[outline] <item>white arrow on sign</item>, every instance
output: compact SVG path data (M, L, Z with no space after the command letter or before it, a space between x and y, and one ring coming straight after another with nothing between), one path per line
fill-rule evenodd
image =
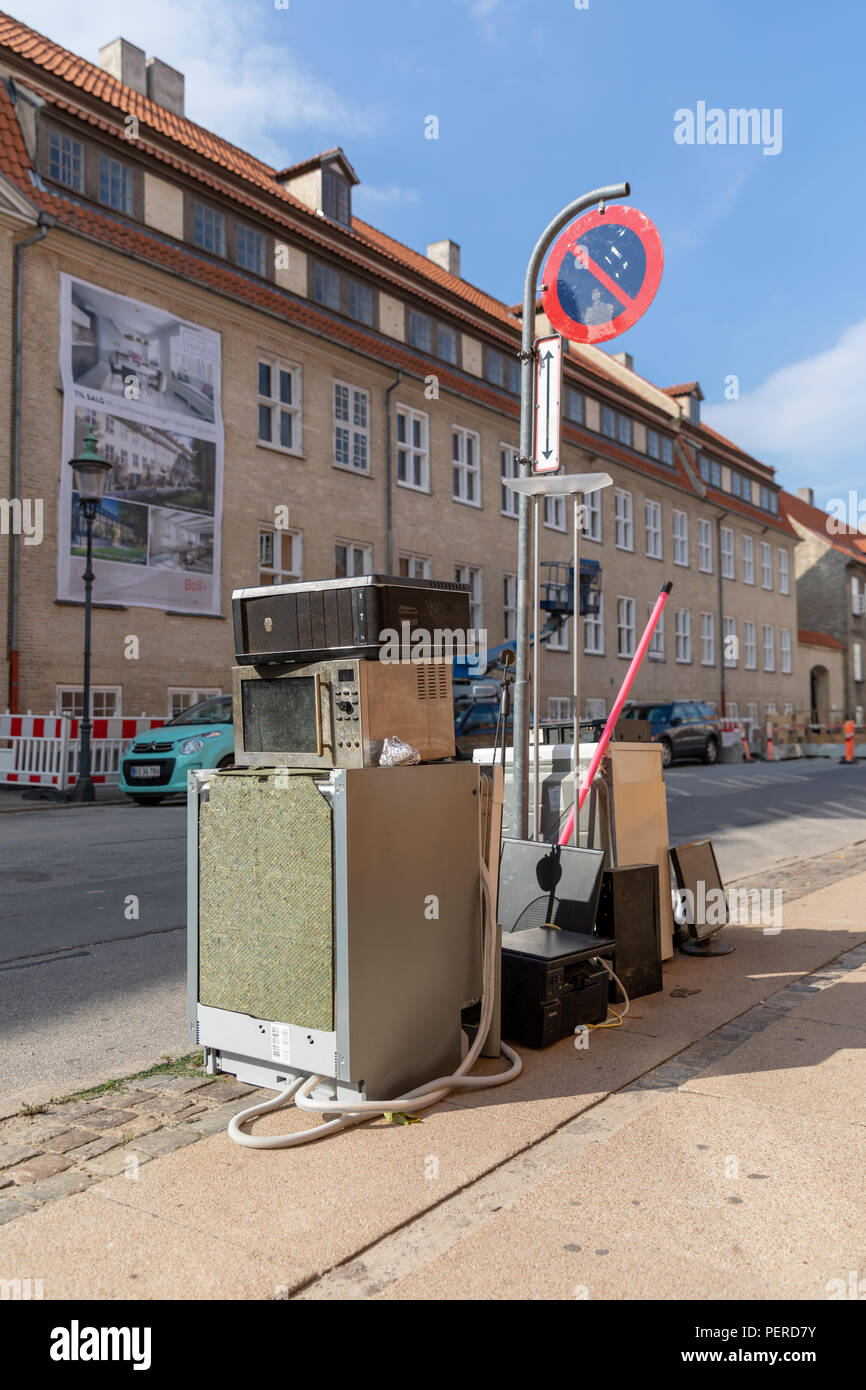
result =
M557 471L560 465L562 354L562 338L558 334L550 337L537 340L535 424L535 441L533 471L537 473Z

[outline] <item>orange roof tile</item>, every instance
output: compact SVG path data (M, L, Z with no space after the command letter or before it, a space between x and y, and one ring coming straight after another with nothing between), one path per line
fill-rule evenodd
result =
M844 526L826 512L785 491L779 491L779 508L792 520L798 523L833 548L847 557L863 562L866 558L863 552L863 537L855 529Z
M807 645L820 646L842 651L846 650L845 644L831 635L811 630L799 629L798 638L800 642Z

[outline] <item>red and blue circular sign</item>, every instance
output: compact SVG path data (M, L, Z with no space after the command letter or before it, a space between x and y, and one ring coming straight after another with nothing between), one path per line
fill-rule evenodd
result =
M564 230L553 246L544 273L543 309L554 329L568 340L584 343L600 343L622 334L644 314L656 294L663 272L663 247L657 228L647 216L633 207L613 205L583 215Z

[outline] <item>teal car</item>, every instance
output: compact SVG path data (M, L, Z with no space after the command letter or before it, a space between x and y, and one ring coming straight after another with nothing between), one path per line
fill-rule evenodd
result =
M199 702L162 726L138 737L125 752L121 761L120 789L141 805L157 805L167 796L187 792L187 775L191 770L221 768L234 763L234 742L231 695L220 695Z

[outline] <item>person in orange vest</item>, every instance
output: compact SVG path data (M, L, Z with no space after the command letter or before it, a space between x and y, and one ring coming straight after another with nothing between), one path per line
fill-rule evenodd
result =
M845 722L843 727L845 744L845 752L844 761L851 764L854 760L855 732L855 723L853 719L849 718Z

